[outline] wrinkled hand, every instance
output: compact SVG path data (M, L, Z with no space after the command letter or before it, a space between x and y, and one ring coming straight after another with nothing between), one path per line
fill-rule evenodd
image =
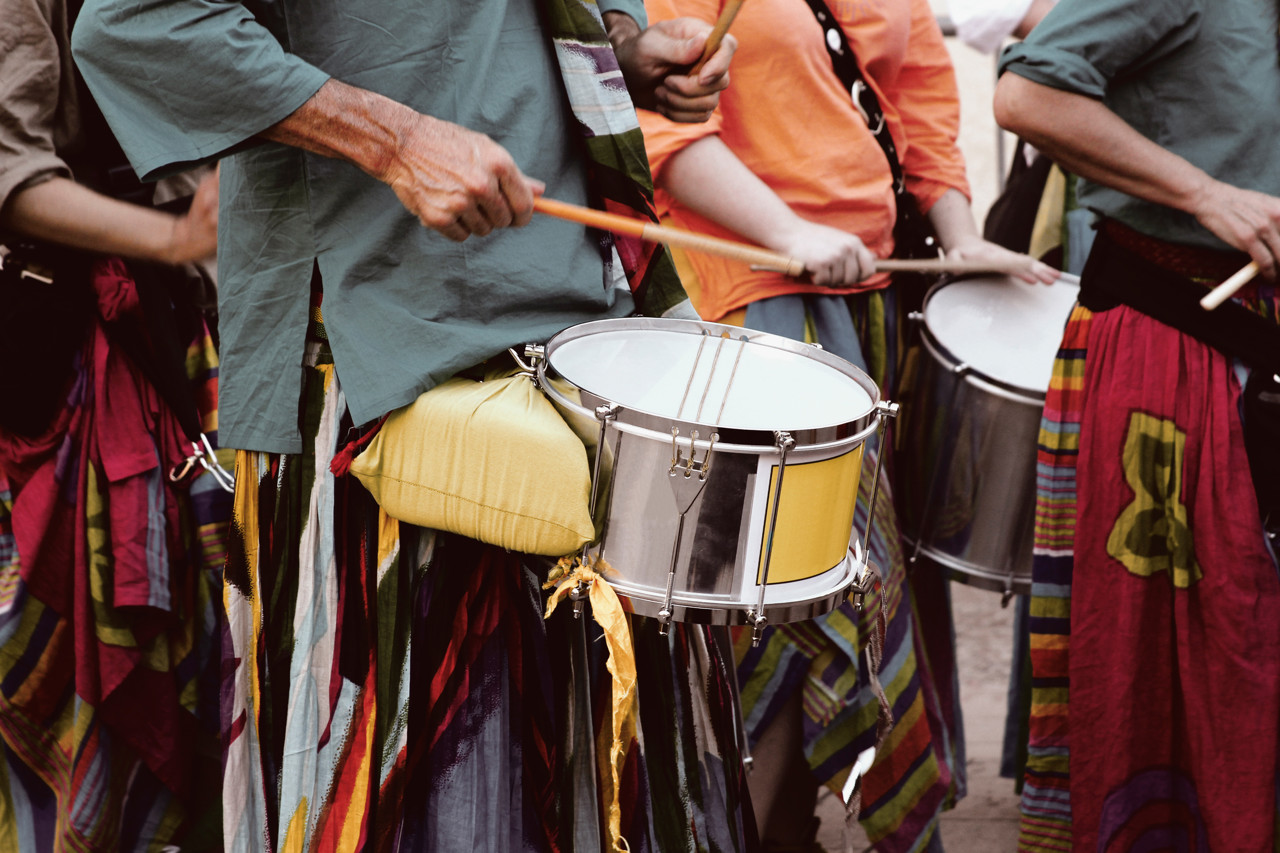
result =
M813 284L836 287L853 285L875 273L875 257L857 236L841 230L799 219L795 228L781 234L779 240L770 247L796 260L803 262Z
M1275 280L1280 274L1280 198L1249 190L1245 190L1217 181L1210 181L1192 212L1201 224L1228 244L1249 254L1263 276Z
M202 260L211 256L216 252L219 197L218 192L218 168L200 180L188 210L184 215L174 217L168 250L165 260L174 265Z
M659 21L642 32L630 17L621 13L606 13L609 35L635 106L655 111L674 121L687 123L706 122L719 103L719 92L729 85L729 65L738 42L732 35L726 34L717 50L694 77L686 72L700 58L713 25L692 17Z
M485 236L498 228L527 225L531 218L534 198L545 190L545 184L524 175L506 150L488 137L452 123L413 113L401 131L401 143L395 155L375 176L391 186L400 200L424 225L455 241L462 241L471 235Z
M1028 283L1052 284L1060 278L1060 272L1028 255L1015 252L979 237L973 237L950 247L946 252L946 260L991 263L994 269L1010 269L1010 274Z

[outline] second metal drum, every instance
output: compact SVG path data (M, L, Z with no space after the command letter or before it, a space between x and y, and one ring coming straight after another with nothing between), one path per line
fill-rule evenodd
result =
M922 348L904 408L903 431L897 461L901 471L900 503L908 549L946 568L955 580L1007 594L1029 592L1034 528L1036 448L1043 406L1065 321L1078 294L1078 278L1065 275L1054 285L1026 284L1004 276L969 277L940 284L927 294L921 318Z

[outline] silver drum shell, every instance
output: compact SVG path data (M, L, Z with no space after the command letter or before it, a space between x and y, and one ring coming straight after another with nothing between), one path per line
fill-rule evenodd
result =
M613 567L608 579L629 612L657 617L663 604L680 519L671 490L672 426L680 430L680 448L687 452L694 429L700 437L692 442L694 457L701 458L711 447L710 434L719 432L706 485L689 507L677 557L671 617L675 621L727 625L747 624L747 612L756 606L759 588L745 578L759 566L751 556L752 535L765 509L755 486L762 459L774 462L778 456L774 431L727 429L626 408L568 379L555 370L555 348L563 342L592 334L607 334L611 328L687 329L691 334L725 333L820 360L854 378L876 404L880 400L877 386L856 367L814 347L772 335L707 322L632 318L626 320L598 321L573 327L550 340L538 368L540 382L553 404L586 445L594 467L601 426L595 414L600 406L615 406L615 416L606 427L594 519L598 536L587 553ZM764 616L774 624L814 618L834 610L847 595L861 565L848 552L842 561L812 578L766 585ZM880 423L874 407L865 416L826 428L795 430L787 467L857 452ZM787 430L785 413L780 416L777 430Z

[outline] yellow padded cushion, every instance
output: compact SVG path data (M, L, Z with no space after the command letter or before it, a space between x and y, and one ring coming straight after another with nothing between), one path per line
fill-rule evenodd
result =
M366 449L352 463L351 470L391 517L420 526L446 530L519 552L553 556L570 554L595 537L589 510L590 476L584 445L527 375L497 376L481 382L455 377L420 396L415 402L392 413Z

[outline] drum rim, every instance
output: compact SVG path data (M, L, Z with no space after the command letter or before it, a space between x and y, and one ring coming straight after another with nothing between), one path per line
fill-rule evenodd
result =
M972 273L946 278L930 287L926 293L917 316L923 342L939 362L952 371L962 365L967 366L965 379L981 386L985 385L995 392L1001 392L1015 401L1042 407L1047 395L1047 389L1043 391L1000 379L974 367L947 348L929 327L926 314L928 306L934 295L947 286L968 280L991 278L990 274ZM1079 286L1079 277L1065 272L1060 274L1058 281Z
M809 447L860 443L878 426L881 397L879 386L857 366L816 346L780 336L736 326L697 320L670 318L629 317L594 320L568 327L550 338L545 345L543 359L538 362L538 377L545 393L559 404L592 417L598 405L617 405L617 421L652 433L660 437L669 437L671 426L680 428L682 436L688 436L697 429L704 442L714 430L718 435L716 449L730 450L736 445L749 453L754 447L776 445L775 431L787 431L800 446ZM707 422L675 418L623 405L579 384L560 373L552 362L555 350L565 343L604 332L610 329L672 331L688 334L700 334L705 331L717 337L728 331L731 337L765 345L818 361L852 379L870 397L870 406L865 413L850 421L816 428L790 429L780 424L776 430L721 427ZM585 403L580 404L568 399L554 387L554 381L563 381L579 392Z

